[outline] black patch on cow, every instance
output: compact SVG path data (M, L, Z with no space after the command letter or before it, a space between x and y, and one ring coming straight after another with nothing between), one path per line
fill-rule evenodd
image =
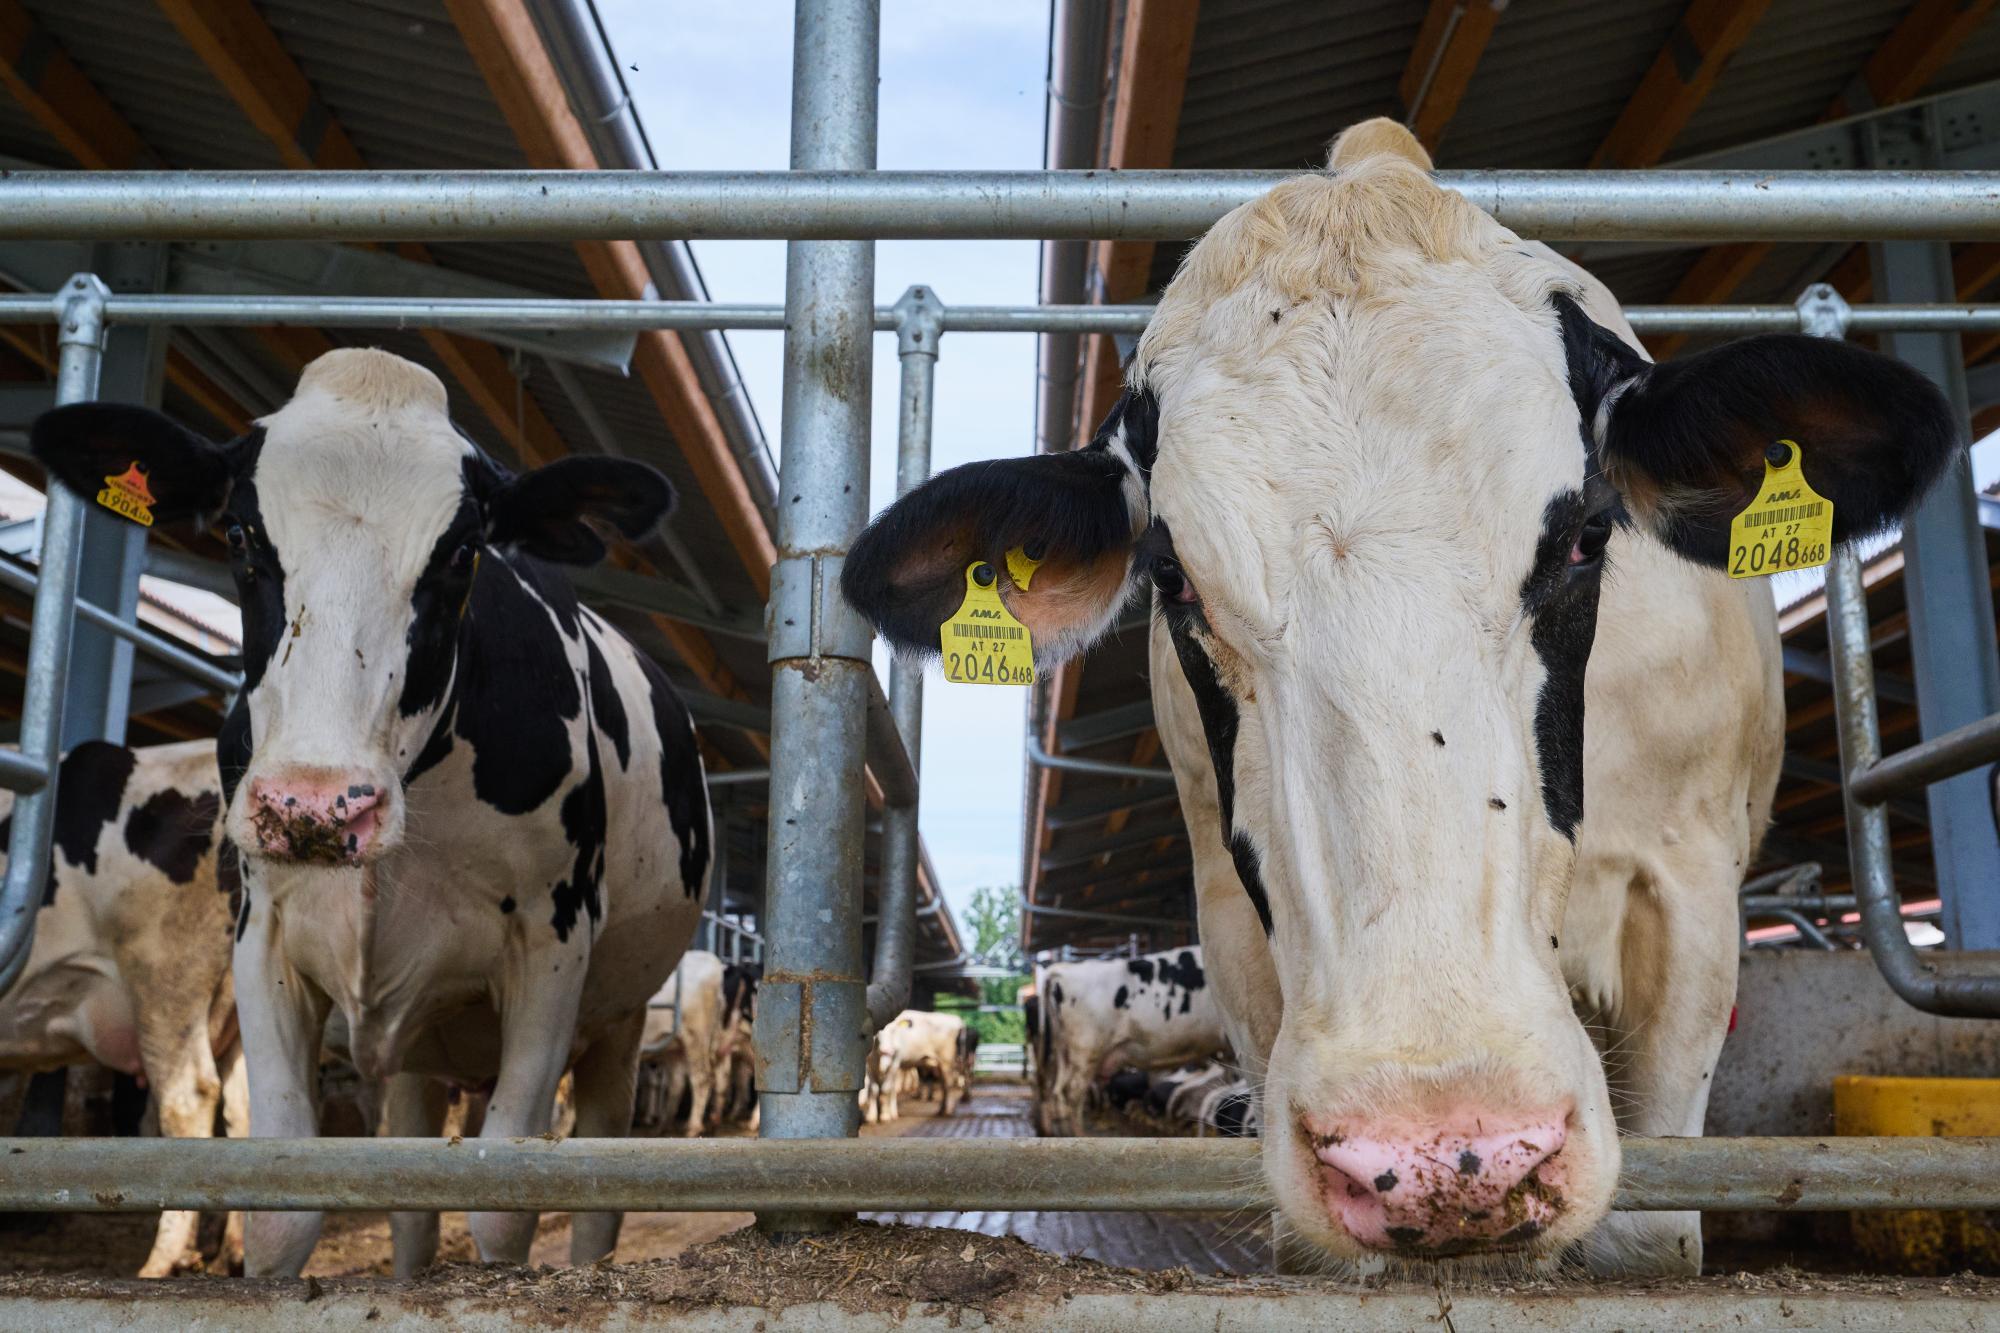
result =
M603 875L606 832L606 799L594 731L586 730L586 774L563 801L560 814L565 835L574 851L569 875L554 885L551 923L559 940L566 943L581 911L587 913L593 925L602 915L601 885Z
M490 576L505 578L504 571L487 571L487 565L499 563L480 550L482 520L476 501L467 493L435 542L418 576L411 595L412 618L406 633L407 658L397 710L406 719L432 710L443 701L452 681L455 662L466 638L463 627L473 589Z
M87 741L73 748L59 764L52 842L65 861L93 875L98 870L97 845L103 829L118 818L126 785L136 765L136 755L129 748L104 741ZM44 889L44 905L54 899L55 876L52 867Z
M230 565L237 587L243 627L243 694L258 688L289 627L284 606L285 566L280 553L271 541L261 510L257 488L245 470L233 487L220 525L230 536ZM261 428L246 446L251 464L261 452L262 434ZM234 533L241 528L240 540Z
M1372 1183L1379 1193L1387 1193L1395 1189L1399 1181L1394 1169L1386 1170L1375 1178Z
M439 715L429 735L414 761L406 769L402 778L406 788L449 755L454 745L452 733L457 713L457 702L454 695Z
M690 714L666 675L649 658L633 650L647 682L660 754L661 791L671 826L680 846L679 870L684 894L690 898L700 893L710 860L710 824L706 789Z
M1216 780L1222 837L1229 846L1237 874L1268 937L1272 932L1273 924L1268 897L1261 880L1259 857L1248 838L1233 825L1234 789L1233 763L1240 718L1236 700L1224 689L1207 653L1197 639L1194 619L1187 614L1164 614L1176 655L1198 706Z
M157 792L132 810L126 820L125 837L128 848L136 856L158 867L175 885L192 882L200 862L214 842L215 822L221 806L217 792L203 791L190 796L174 789Z
M1205 985L1205 975L1197 955L1190 949L1184 949L1174 958L1162 958L1159 964L1159 979L1168 986L1178 986L1190 992L1202 990Z
M1126 967L1130 973L1138 978L1143 984L1149 984L1153 981L1155 969L1153 959L1145 957L1129 960Z
M1052 1007L1059 1008L1063 1002L1063 992L1059 982L1052 983L1050 994Z
M227 808L246 772L253 754L253 739L246 700L247 690L240 694L234 706L225 717L217 735L217 760L222 789L222 805ZM218 888L230 893L236 936L239 941L247 928L251 897L243 871L239 849L225 837L218 851L217 864Z
M1115 993L1114 998L1114 1008L1122 1010L1127 1007L1129 999L1129 990L1128 986L1120 985Z
M573 774L569 722L580 717L582 701L578 680L557 625L531 591L562 580L530 558L482 559L459 645L455 732L473 747L472 782L477 798L504 814L525 814L549 800Z
M511 914L516 910L517 904L512 895L506 895L499 904L499 909L502 914Z
M1580 570L1567 565L1568 554L1586 514L1582 494L1568 489L1548 501L1532 568L1520 591L1524 612L1531 620L1530 643L1544 666L1545 676L1536 701L1534 732L1546 816L1552 826L1573 842L1583 813L1584 678L1594 638L1600 583L1596 569Z
M630 750L630 736L625 710L607 662L593 635L586 634L584 638L588 664L587 681L592 715L598 730L612 742L621 772L629 766Z
M1250 1137L1253 1132L1250 1126L1255 1103L1248 1093L1236 1092L1224 1096L1217 1105L1214 1114L1215 1127L1223 1137Z
M1108 451L1113 444L1122 443L1138 468L1144 481L1150 484L1150 475L1157 459L1159 420L1159 403L1150 389L1127 390L1112 407L1100 425L1087 449Z
M1482 1162L1477 1154L1469 1150L1462 1150L1457 1161L1457 1169L1459 1174L1471 1176L1479 1173L1482 1167Z

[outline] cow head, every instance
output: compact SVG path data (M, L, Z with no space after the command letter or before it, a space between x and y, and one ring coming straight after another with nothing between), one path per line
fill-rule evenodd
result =
M671 504L671 489L658 473L638 463L577 457L513 476L480 453L451 425L443 385L428 370L383 351L342 348L308 365L293 399L239 440L214 443L143 407L84 403L46 413L33 427L32 451L56 479L86 498L134 466L146 477L158 523L218 524L226 537L243 614L245 684L239 709L253 745L231 796L227 832L245 854L277 861L339 865L364 864L398 847L404 834L404 777L417 766L452 693L476 582L506 576L496 551L510 547L545 560L588 564L604 555L605 545L583 520L601 519L631 537L647 531Z
M1422 151L1402 129L1378 121L1342 137L1329 174L1292 180L1221 220L1184 260L1138 349L1124 396L1087 449L969 465L940 475L881 514L846 560L845 593L899 648L934 651L972 560L1004 570L1013 547L1042 558L1026 590L1000 577L1001 594L1051 666L1103 633L1133 590L1153 599L1157 670L1185 676L1217 780L1223 843L1265 928L1285 1006L1264 1089L1266 1171L1295 1231L1339 1256L1556 1248L1579 1237L1608 1210L1619 1161L1602 1063L1569 1000L1556 946L1583 808L1583 680L1604 580L1671 565L1655 542L1705 566L1722 564L1729 519L1752 499L1774 440L1802 441L1806 478L1836 506L1836 541L1875 531L1906 509L1961 445L1944 400L1914 371L1859 348L1795 335L1753 338L1656 367L1640 355L1603 287L1433 183Z

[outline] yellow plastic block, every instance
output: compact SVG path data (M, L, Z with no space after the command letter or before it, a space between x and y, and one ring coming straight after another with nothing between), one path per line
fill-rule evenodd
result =
M1834 1081L1835 1132L1843 1136L2000 1136L2000 1079L1839 1076ZM1970 1267L1989 1272L2000 1269L2000 1231L1991 1212L1861 1211L1851 1215L1856 1248L1872 1263L1900 1273L1939 1275Z

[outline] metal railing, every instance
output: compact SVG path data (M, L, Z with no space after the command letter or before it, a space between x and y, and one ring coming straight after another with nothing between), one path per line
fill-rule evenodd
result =
M1179 1147L1117 1141L984 1144L480 1144L477 1150L429 1143L260 1140L234 1143L39 1141L7 1156L0 1207L636 1207L641 1206L814 1208L1267 1206L1246 1146L1204 1140ZM622 173L15 174L0 181L0 237L175 238L218 236L465 240L726 236L829 240L899 236L1188 237L1281 178L1267 173L885 173L804 170L782 175ZM862 691L833 681L869 672L867 631L832 593L865 486L865 431L829 383L863 383L869 341L854 330L894 326L904 337L904 409L926 419L904 437L906 466L928 442L929 371L945 331L1123 331L1144 325L1143 308L941 308L932 296L883 311L872 306L855 246L798 247L786 308L660 302L377 301L112 295L82 274L54 298L0 298L0 318L59 324L59 403L92 398L106 322L462 328L785 328L788 336L785 486L807 526L780 529L772 604L774 674L772 798L812 802L858 776L868 724ZM1919 173L1478 173L1441 177L1516 230L1548 239L2000 239L2000 175ZM811 1033L861 1030L875 1004L849 976L855 965L823 948L827 921L857 920L858 820L809 827L824 849L774 842L766 926L775 967L759 1008L760 1067L771 1081L766 1130L800 1137L842 1133L853 1115L851 1051ZM2000 1147L1989 1141L1637 1140L1628 1142L1624 1207L2000 1206ZM47 849L62 676L74 610L80 502L52 491L31 643L20 757L0 766L0 779L23 789L0 900L0 985L25 960ZM1844 554L1829 579L1851 809L1879 820L1881 796L2000 751L2000 728L1983 725L1880 762L1866 656L1839 649L1860 613L1858 571ZM1822 311L1804 306L1630 311L1635 328L1719 333L1824 326ZM1848 312L1838 331L2000 328L2000 306L1890 306ZM1859 880L1857 898L1885 973L1908 957L1887 875ZM1991 1012L1992 979L1925 974L1917 961L1898 991L1966 1012ZM914 747L914 683L890 699L888 731ZM1867 829L1853 833L1858 876L1877 850ZM877 966L896 967L893 940Z

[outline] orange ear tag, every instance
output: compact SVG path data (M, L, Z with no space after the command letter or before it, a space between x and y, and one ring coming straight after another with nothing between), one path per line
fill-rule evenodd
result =
M1029 631L1009 610L999 596L997 570L985 561L968 564L965 573L966 596L957 611L939 627L946 680L956 683L1027 686L1034 682L1033 650Z
M135 460L123 474L105 477L106 486L96 496L97 503L122 517L146 527L152 526L154 522L151 506L156 502L140 464Z

